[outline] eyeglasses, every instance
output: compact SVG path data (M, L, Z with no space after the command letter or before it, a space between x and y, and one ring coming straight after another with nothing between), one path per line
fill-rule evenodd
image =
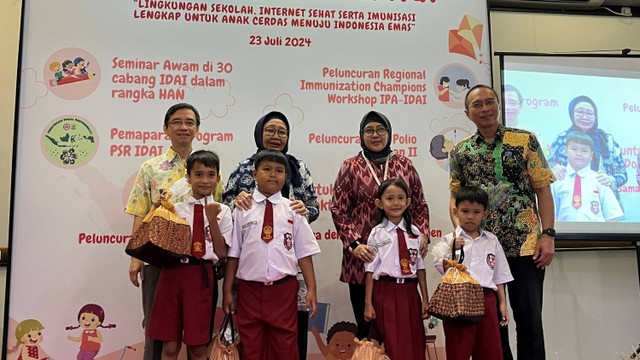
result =
M367 128L364 129L363 132L364 135L370 137L374 135L374 131L378 136L382 136L386 134L387 134L387 128L382 126L378 126L380 127L376 127L375 129L371 127Z
M179 128L183 126L184 125L188 128L193 128L197 126L197 124L195 121L191 120L182 121L178 120L173 120L168 123L169 125L170 126L174 128Z
M276 134L277 132L278 137L283 138L287 137L288 136L288 132L285 130L277 130L274 128L265 128L264 131L265 134L270 137L274 137Z
M516 107L521 105L520 102L514 100L510 100L505 103L511 107Z
M575 108L574 113L577 117L585 117L591 119L595 118L595 113L592 111L586 111L582 109L576 109Z

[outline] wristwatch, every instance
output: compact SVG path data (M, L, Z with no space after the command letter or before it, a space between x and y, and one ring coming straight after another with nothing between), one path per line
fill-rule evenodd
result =
M556 231L552 228L548 228L543 230L542 229L542 234L545 234L550 236L555 237L556 233Z

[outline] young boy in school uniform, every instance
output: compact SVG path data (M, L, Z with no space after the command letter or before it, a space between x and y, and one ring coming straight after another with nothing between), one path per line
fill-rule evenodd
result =
M557 221L587 222L595 222L616 221L624 215L612 189L608 186L602 185L598 179L599 174L591 169L590 163L593 157L593 141L589 135L580 131L575 131L568 134L566 138L566 151L568 162L565 178L552 184L551 188L555 205L555 216Z
M191 256L183 259L179 264L162 269L157 287L148 330L148 337L163 341L162 360L177 359L183 341L186 345L191 360L206 360L206 346L210 339L210 330L213 319L212 299L217 282L213 270L213 265L227 256L227 246L231 244L232 224L231 212L228 206L215 202L211 196L219 181L219 157L211 151L201 150L193 153L186 159L187 180L191 186L192 195L188 200L175 205L175 214L185 219L190 225L192 232Z
M297 337L297 295L299 287L296 263L300 266L307 288L306 304L313 318L317 309L316 284L312 256L320 252L316 239L305 217L296 213L289 206L290 200L282 197L280 192L285 182L287 159L280 151L264 150L258 153L254 161L255 167L253 173L257 186L253 194L251 207L247 210L236 208L233 213L234 224L231 247L228 252L228 259L223 287L223 309L228 315L233 309L232 285L236 276L239 280L237 294L237 322L241 341L240 356L243 360L298 360Z
M466 266L469 274L485 289L484 296L485 314L480 323L476 324L463 324L450 321L443 321L445 337L447 360L469 360L472 356L473 360L502 360L503 356L499 329L499 325L506 326L509 321L504 284L513 280L508 263L501 245L495 235L482 229L480 225L487 216L488 194L479 187L463 187L455 193L455 206L452 214L458 218L459 224L455 231L442 237L442 241L434 249L434 266L441 274L445 273L445 260L451 259L451 246L454 241L455 251L463 247L465 256L462 264Z

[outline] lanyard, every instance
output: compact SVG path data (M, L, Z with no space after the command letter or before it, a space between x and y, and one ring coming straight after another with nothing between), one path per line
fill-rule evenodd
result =
M380 186L381 182L378 178L370 162L364 154L362 151L361 153L366 163L378 186ZM388 167L389 159L392 155L394 153L391 153L387 158L385 164L385 168L383 173L383 177L382 181L386 180L388 176Z

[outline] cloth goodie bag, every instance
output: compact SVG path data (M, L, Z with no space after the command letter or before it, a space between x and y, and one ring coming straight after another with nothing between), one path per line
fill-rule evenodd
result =
M466 266L461 264L464 258L464 251L462 247L459 261L453 260L446 260L445 268L447 269L444 276L431 298L427 312L431 315L443 320L472 324L480 322L484 315L484 291L481 285L466 272ZM455 258L455 251L452 250L452 259ZM455 238L452 245L452 247L455 242Z
M187 257L191 252L191 230L189 224L183 219L174 214L174 206L166 201L162 201L161 206L153 208L147 215L140 226L133 234L125 250L127 254L150 264L158 266L169 266L179 262L181 258Z
M211 343L212 343L209 360L239 360L239 353L237 348L240 341L236 334L233 323L232 314L227 314L219 331L214 333L214 337Z

